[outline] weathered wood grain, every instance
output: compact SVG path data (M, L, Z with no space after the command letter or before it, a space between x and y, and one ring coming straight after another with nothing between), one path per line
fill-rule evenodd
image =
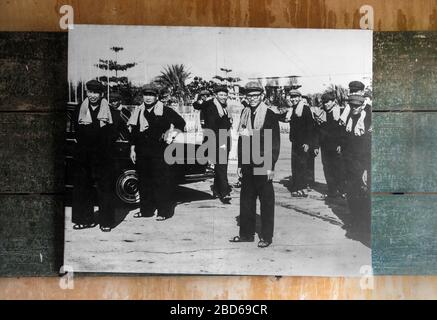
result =
M358 28L359 18L358 8L364 4L373 5L375 12L375 30L382 31L423 30L437 30L437 1L419 0L359 1L355 0L287 1L244 0L231 2L210 0L185 1L155 0L131 0L120 2L115 0L93 1L25 1L3 1L0 5L0 29L12 31L59 31L59 6L70 3L75 7L75 23L181 25L292 27ZM437 277L378 277L375 281L376 290L370 291L361 290L356 279L332 278L290 277L278 279L269 277L117 277L91 278L76 278L76 291L59 290L57 278L0 279L0 298L153 298L157 299L170 298L180 299L189 298L276 298L280 299L305 298L309 299L334 298L386 298L390 299L409 298L436 298ZM376 207L387 208L386 214L379 213L377 224L383 221L392 228L388 230L405 256L407 246L412 243L420 252L412 255L418 268L426 266L420 258L426 259L420 241L429 240L423 230L415 240L414 233L407 233L405 243L399 232L414 230L404 223L414 224L415 231L422 228L430 230L423 224L432 220L433 199L417 197L414 208L403 202L404 210L395 206L405 196L398 196L385 204L377 202ZM396 77L391 75L402 70L391 64L387 55L386 61L391 71L384 74L392 79L386 82L382 77L374 82L376 108L381 110L394 109L433 109L427 96L413 98L410 92L434 94L425 83L419 84L416 90L409 79L407 90L391 83ZM411 258L393 255L397 252L389 246L391 237L385 237L382 229L376 229L374 224L374 231L379 233L374 239L380 247L375 266L376 272L386 272L382 265L389 267L389 273L410 271L413 264L408 262ZM12 110L30 110L35 107L39 110L49 110L52 106L46 106L47 99L35 104L35 95L27 102L18 95L16 100L11 100ZM34 208L23 204L26 200L8 200L15 208L8 217L13 220L16 216L30 214ZM409 57L402 53L401 57L417 81L435 75L416 68ZM389 41L380 48L375 46L375 51L391 52L396 54ZM52 208L44 211L49 217L60 210ZM5 225L2 211L0 216L2 239ZM374 71L376 77L379 69L385 67L382 61ZM43 200L33 197L32 203L36 206ZM35 263L35 274L44 274L47 270L40 271ZM399 84L406 80L407 72L403 72ZM420 50L428 56L431 51L425 47ZM389 93L390 97L379 97L380 93ZM2 195L0 208L6 203ZM380 85L386 85L385 89L378 91ZM403 43L414 45L414 40ZM429 251L430 245L426 244L424 248ZM19 271L21 267L18 263L15 267ZM0 102L0 111L5 105ZM395 98L397 93L403 99ZM394 229L398 224L402 227ZM415 217L409 214L415 212Z
M162 25L266 27L332 28L360 28L360 7L364 5L371 5L374 10L374 29L380 31L437 30L437 2L433 0L387 0L383 1L377 0L264 0L135 0L67 0L62 2L54 0L36 0L32 1L21 0L17 1L2 1L0 9L0 29L4 31L61 31L59 24L60 15L59 10L62 5L71 5L74 9L74 24Z
M43 193L64 192L64 175L65 171L64 158L66 114L62 113L0 113L0 170L2 178L0 180L0 193Z
M18 33L2 32L0 36L0 111L51 111L58 110L65 111L65 102L68 96L67 71L67 35L60 33Z
M63 197L50 195L0 195L0 276L32 276L54 275L58 272L63 260L63 230L64 220Z
M436 61L437 51L437 32L376 32L374 35L374 44L373 87L374 101L373 106L373 110L400 110L404 111L413 110L437 110L437 90L435 90L435 84L437 80L437 65Z
M284 277L280 278L255 276L248 277L228 276L197 276L177 277L165 276L143 277L77 277L73 278L74 290L64 290L60 288L60 281L65 281L58 278L38 278L0 279L0 299L148 299L155 300L166 299L255 299L309 299L433 299L437 294L436 277L402 276L378 276L373 279L374 289L361 289L360 284L361 278L290 277Z
M406 274L429 275L437 273L437 216L436 212L437 202L437 195L372 195L372 254L373 266L375 274L382 274L399 275Z
M437 164L435 160L437 156L437 146L436 133L437 113L433 112L407 113L395 113L373 113L372 155L372 192L437 192Z

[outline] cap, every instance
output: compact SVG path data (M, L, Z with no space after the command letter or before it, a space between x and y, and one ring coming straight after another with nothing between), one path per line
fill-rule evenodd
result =
M220 92L224 92L228 93L228 89L226 85L218 85L214 88L214 92L216 93Z
M349 95L348 99L348 103L353 107L354 106L360 106L364 103L365 99L362 95L354 94L350 95Z
M112 101L117 101L121 100L122 97L121 96L118 92L111 92L109 96L111 102Z
M199 94L199 95L203 96L201 95L210 95L210 91L205 89L203 90L201 90Z
M322 94L321 99L323 103L330 101L332 101L336 99L336 96L334 92L330 91L331 92L326 92Z
M295 89L290 89L292 90L289 90L287 94L292 97L296 97L297 96L301 97L302 95L300 91Z
M259 82L253 81L251 81L246 84L244 89L245 93L256 92L260 92L260 93L264 91L264 90L262 86Z
M159 93L159 88L155 85L152 83L151 83L143 86L142 90L142 94L145 95L147 93L155 95L158 95Z
M350 93L354 93L359 91L363 91L365 87L365 86L362 82L358 81L353 81L349 83L349 89Z
M94 92L101 93L104 91L104 87L103 86L99 81L95 80L91 80L86 83L86 89L89 91Z

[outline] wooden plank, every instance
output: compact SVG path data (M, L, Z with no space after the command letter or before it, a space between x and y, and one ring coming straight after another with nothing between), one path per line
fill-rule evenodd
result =
M435 212L437 205L437 195L405 195L401 196L395 195L373 195L372 200L372 255L374 274L381 274L400 275L404 274L415 275L437 274L437 216Z
M5 33L0 33L0 111L42 111L65 110L65 102L68 98L67 69L67 39L66 34L56 33Z
M437 142L435 138L437 131L435 124L437 123L437 113L431 112L422 112L418 113L373 113L372 157L372 192L437 192L437 165L434 160L436 158Z
M59 23L60 15L59 10L62 5L71 5L74 9L74 24L162 25L265 27L333 28L360 28L360 7L364 5L371 5L374 10L374 28L378 31L421 30L437 30L437 2L433 0L417 0L413 2L408 0L387 0L383 1L375 0L302 0L298 1L290 0L225 0L221 1L211 0L98 0L68 0L60 2L55 0L37 0L33 1L20 0L16 1L2 1L0 9L0 30L7 31L61 31Z
M0 182L0 193L45 193L62 192L64 188L64 175L65 171L64 156L66 117L64 113L29 114L25 113L0 113L0 155L0 171L2 175Z
M437 39L437 32L376 32L374 35L374 42L373 91L374 97L373 110L400 110L404 111L413 110L437 110L437 92L435 89L435 84L437 80L437 65L436 61Z
M360 278L286 277L281 278L254 276L249 277L227 276L172 276L136 277L81 277L75 276L73 280L74 289L61 289L60 281L65 285L67 279L41 277L27 278L0 278L0 299L131 299L135 300L190 299L212 299L217 300L240 299L251 299L255 300L270 299L282 299L287 300L302 299L433 299L437 294L437 276L379 276L373 278L374 289L361 289L360 282L367 282Z
M63 230L64 220L63 197L50 195L0 195L0 240L0 276L32 276L54 275L58 272L63 260Z

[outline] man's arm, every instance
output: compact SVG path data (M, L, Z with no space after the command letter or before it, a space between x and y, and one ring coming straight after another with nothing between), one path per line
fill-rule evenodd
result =
M170 108L167 108L167 113L169 121L173 124L174 128L179 130L183 132L184 131L185 131L186 122L185 121L177 112Z
M272 166L271 168L272 172L275 168L275 165L279 157L280 149L280 132L279 123L277 119L277 115L272 111L268 109L266 116L265 127L263 128L271 130L272 134ZM266 155L265 151L264 153L264 157Z

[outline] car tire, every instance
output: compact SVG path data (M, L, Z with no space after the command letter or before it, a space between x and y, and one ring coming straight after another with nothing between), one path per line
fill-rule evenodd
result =
M116 183L116 189L115 187L117 197L124 203L129 204L134 204L139 203L140 198L138 188L138 176L135 170L124 170L118 177Z

